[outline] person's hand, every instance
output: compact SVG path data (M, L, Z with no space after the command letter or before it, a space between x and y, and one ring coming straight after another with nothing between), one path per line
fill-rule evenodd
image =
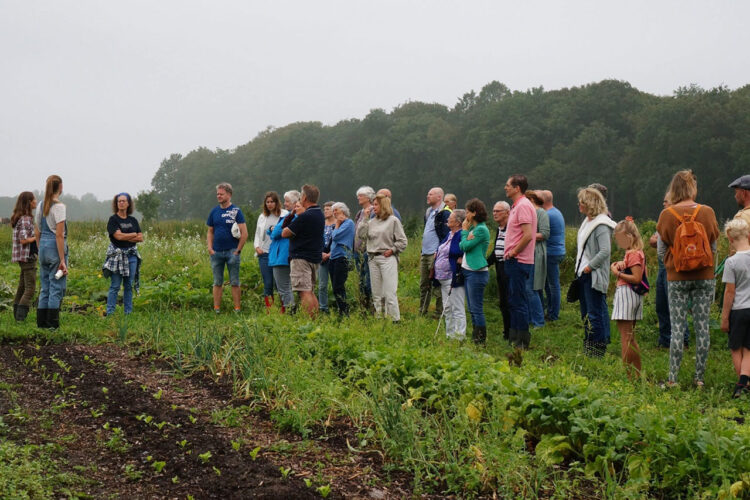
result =
M592 268L588 265L584 268L583 273L588 274L590 274L592 272Z
M389 257L393 255L393 250L389 249L383 253L384 258L385 257Z
M615 262L611 264L610 268L612 273L616 275L620 272L620 269L618 268L618 264L619 263Z
M322 253L322 260L323 262L327 261L330 257L330 253Z
M346 219L346 215L342 212L339 212L336 218L337 223L339 224L343 223Z
M462 229L468 231L470 226L470 221L469 223L468 219L464 219L463 223L462 224Z
M723 332L729 333L729 318L727 317L722 316L720 328Z
M63 271L63 275L67 275L68 273L68 269L63 259L58 267L58 269Z
M240 256L241 252L241 249L238 249L233 252L233 254L236 256Z
M372 211L372 205L370 205L364 210L364 214L366 218L369 218Z
M472 230L468 235L467 238L467 240L473 240L474 238L474 234Z
M215 251L211 248L209 248L208 251L209 255L213 256L214 254L215 256Z
M258 256L263 255L264 252L262 248L260 247L255 247L256 253Z

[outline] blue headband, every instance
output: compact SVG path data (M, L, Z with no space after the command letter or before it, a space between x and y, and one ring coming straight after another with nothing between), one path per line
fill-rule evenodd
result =
M116 195L116 197L122 196L126 196L130 201L131 197L128 192L121 192Z

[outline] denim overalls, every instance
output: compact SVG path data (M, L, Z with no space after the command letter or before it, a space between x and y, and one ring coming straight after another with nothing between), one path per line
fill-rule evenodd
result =
M60 262L57 246L55 233L51 231L46 221L46 217L42 215L40 225L41 231L39 249L40 279L40 292L38 304L39 309L60 309L61 302L66 289L67 275L62 276L59 280L55 278L55 274L59 268ZM64 238L65 260L66 266L68 261L67 230L67 222L64 223ZM38 209L43 213L43 207L41 203Z

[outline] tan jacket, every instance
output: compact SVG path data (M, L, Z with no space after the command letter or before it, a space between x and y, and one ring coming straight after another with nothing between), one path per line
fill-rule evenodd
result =
M395 216L391 215L387 219L382 220L377 217L365 219L360 222L357 228L357 236L366 242L366 251L370 254L381 254L387 250L392 250L396 255L404 251L407 245L407 238L404 232L402 224Z

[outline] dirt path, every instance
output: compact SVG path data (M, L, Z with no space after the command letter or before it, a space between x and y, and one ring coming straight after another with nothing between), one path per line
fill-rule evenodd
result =
M89 346L63 344L46 346L0 345L0 377L5 389L0 394L0 412L9 428L6 437L20 443L57 443L60 455L59 467L85 477L87 481L75 490L97 498L110 497L135 498L262 498L398 498L410 496L403 476L385 481L379 454L350 452L346 441L353 438L353 430L343 423L316 439L302 441L298 436L279 434L261 411L232 400L231 388L200 376L187 379L170 376L167 365L146 356L134 357L117 345Z

